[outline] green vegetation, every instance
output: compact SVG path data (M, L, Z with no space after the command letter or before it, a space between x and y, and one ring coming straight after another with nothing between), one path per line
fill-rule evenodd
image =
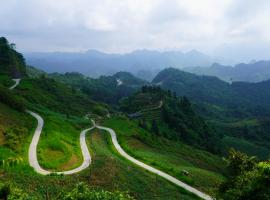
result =
M89 148L91 149L92 161L90 172L90 184L95 185L107 190L111 191L111 190L115 191L116 190L129 191L130 195L134 196L137 199L164 199L169 197L171 199L198 199L197 197L176 186L172 184L160 177L150 173L141 168L134 165L117 153L111 141L109 133L100 131L99 130L95 130L88 136L89 140Z
M25 103L24 99L13 93L13 91L11 91L0 84L0 102L4 103L9 106L19 111L24 111L25 109Z
M133 200L135 199L128 194L129 193L117 192L99 191L94 191L90 189L89 188L86 184L82 183L79 183L72 191L66 194L62 194L64 195L60 196L60 199L65 200L78 200L76 199L85 200Z
M13 85L13 82L15 82L11 80L9 76L0 74L0 84L1 84L7 88L8 88Z
M97 103L89 99L86 95L75 89L67 86L52 79L44 77L33 79L23 79L20 85L16 88L16 92L23 97L29 102L27 107L34 108L38 107L40 108L45 107L50 110L62 113L68 115L66 116L73 115L83 116L86 114L92 112L93 108ZM105 108L107 107L103 104L97 104Z
M221 199L228 200L258 200L256 199L264 200L268 200L270 197L269 181L270 177L270 166L269 162L257 162L255 157L249 157L242 153L236 151L232 149L229 153L229 156L227 161L228 163L229 179L220 186L219 194Z
M225 136L222 141L224 145L223 154L226 155L229 149L232 148L236 149L247 154L251 156L253 155L257 155L258 158L262 160L268 160L270 156L270 150L267 148L250 142L244 139L240 139L240 138Z
M58 114L50 111L39 110L38 112L44 119L44 127L38 146L38 159L42 167L55 171L63 171L67 170L72 169L81 165L82 161L81 149L79 140L80 136L80 132L84 129L91 126L91 122L85 119L79 118L73 116L67 119L65 115Z
M127 153L144 162L152 166L160 169L198 188L211 194L213 194L216 187L225 177L221 174L225 172L223 167L224 163L221 158L210 153L186 145L179 141L174 141L161 137L157 137L153 134L139 127L133 120L129 120L125 118L119 117L117 118L107 119L103 125L113 128L116 132L120 143ZM185 170L189 172L188 176L182 174Z
M23 75L25 75L26 70L25 67L25 61L22 54L18 53L15 49L15 44L12 43L10 44L5 37L0 37L0 74L3 75L7 75L11 77L19 77Z
M86 94L92 99L97 101L104 102L110 104L118 104L121 99L125 97L129 96L135 92L135 91L139 90L142 85L146 84L146 82L135 77L129 73L123 72L119 72L112 76L102 76L98 79L94 79L89 77L85 77L85 76L79 73L71 73L59 74L57 73L51 74L48 76L58 81L69 85L84 92ZM121 81L122 84L119 84L118 81Z
M129 115L132 118L137 118L143 121L139 125L147 130L147 123L151 124L150 132L151 131L155 133L174 140L180 140L188 144L196 146L198 148L203 148L216 153L220 151L220 137L209 127L205 121L194 112L192 105L189 100L185 97L178 98L175 93L173 95L170 90L166 91L162 90L160 87L150 86L143 86L141 92L136 93L128 98L123 100L121 106L121 110L125 112L137 112ZM162 127L168 127L160 130L159 126Z

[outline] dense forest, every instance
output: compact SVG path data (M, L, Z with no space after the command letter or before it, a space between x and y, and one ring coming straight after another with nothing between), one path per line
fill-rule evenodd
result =
M142 127L147 128L147 121L150 121L152 130L158 135L162 135L174 140L179 139L188 144L193 145L199 148L203 148L216 153L220 151L220 138L194 110L191 103L187 97L178 97L175 92L171 92L170 90L166 91L157 86L142 86L142 90L127 98L122 100L121 105L121 110L128 113L135 112L135 118L139 118L139 121ZM165 124L170 129L159 130L160 124ZM146 115L151 115L145 118L143 113ZM160 108L160 112L156 111Z
M22 54L18 53L15 49L16 45L12 43L9 43L7 39L3 37L1 37L0 40L0 74L3 74L8 75L14 78L17 78L22 76L26 74L25 60Z

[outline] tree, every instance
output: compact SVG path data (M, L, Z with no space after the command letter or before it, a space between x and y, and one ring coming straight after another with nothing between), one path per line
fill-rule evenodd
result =
M159 135L159 128L157 123L156 120L153 120L152 122L151 131L156 134Z
M10 189L10 185L6 184L4 185L2 185L0 189L0 199L7 200L8 198L9 193L10 195L11 190Z
M141 120L139 120L139 126L144 129L147 129L147 125L145 119Z
M270 162L257 162L255 158L234 150L230 150L228 159L227 160L228 165L227 167L229 174L228 179L220 185L219 190L218 197L225 200L270 200L270 190L269 186L270 182Z

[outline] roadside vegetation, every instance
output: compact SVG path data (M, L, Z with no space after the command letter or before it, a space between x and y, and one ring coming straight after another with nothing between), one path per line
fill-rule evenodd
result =
M186 145L179 141L174 141L161 137L156 137L156 135L139 127L138 121L130 120L124 117L115 117L104 121L104 126L111 127L116 131L119 142L127 153L144 162L152 166L162 170L197 188L214 195L216 188L225 178L224 173L225 173L224 162L221 158L208 152Z

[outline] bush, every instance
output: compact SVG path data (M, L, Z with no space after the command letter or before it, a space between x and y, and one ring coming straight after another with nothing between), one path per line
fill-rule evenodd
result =
M0 199L9 200L34 200L36 199L29 196L29 195L22 190L18 188L13 185L9 184L0 184Z
M79 183L72 191L68 193L64 193L64 192L57 198L60 200L60 199L63 200L133 200L135 199L128 194L129 193L123 192L116 192L100 191L90 190L88 186L84 183Z
M4 134L6 141L5 146L10 147L8 148L15 150L19 148L22 143L23 139L27 136L28 130L28 129L23 127L19 127L15 125L15 126L12 127L8 129L4 132Z
M105 116L108 112L109 111L105 108L99 105L95 105L97 106L94 106L93 111L93 113L101 116Z
M11 92L11 91L4 87L0 85L0 102L1 102L19 111L24 111L25 109L25 101L21 97L17 96Z

